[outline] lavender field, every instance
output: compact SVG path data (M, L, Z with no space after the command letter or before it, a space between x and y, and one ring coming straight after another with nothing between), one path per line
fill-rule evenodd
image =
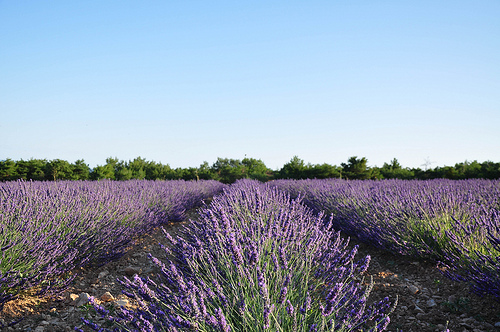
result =
M42 294L63 289L72 281L71 271L77 266L103 264L121 255L132 239L169 221L182 220L186 210L201 205L206 198L214 198L198 209L198 217L189 223L175 236L165 233L170 245L164 247L167 259L150 258L161 272L155 276L136 276L119 280L128 289L124 294L142 303L139 309L121 308L114 312L94 301L94 307L107 322L103 324L82 318L86 326L97 331L382 331L388 327L392 310L397 304L397 294L382 299L370 296L372 283L363 276L370 263L370 256L356 257L357 247L348 249L348 240L342 233L377 247L400 255L434 261L447 277L470 286L475 293L500 299L500 180L356 181L329 180L278 180L263 184L257 181L241 180L229 186L213 181L186 182L182 181L72 182L11 182L0 185L0 224L2 235L0 242L0 306L33 286Z
M467 282L478 295L489 294L500 300L500 180L438 180L418 181L412 180L356 181L330 180L274 181L271 185L288 193L293 197L301 196L304 203L316 211L324 211L331 214L335 228L379 248L403 255L432 260L440 264L448 277L454 280Z
M201 205L204 200L221 191L224 185L215 181L188 182L184 181L143 181L138 180L124 182L98 181L27 182L23 181L0 183L0 309L7 302L26 290L35 288L39 294L61 290L65 288L75 275L69 273L77 267L107 263L123 254L131 240L168 221L175 221L183 219L185 211Z
M122 331L316 331L384 331L390 321L389 315L396 303L388 298L373 300L369 298L371 289L371 281L364 281L362 276L370 261L370 256L354 261L357 248L346 250L348 242L340 237L340 232L334 231L332 222L281 191L255 181L239 181L213 199L210 205L200 210L198 220L194 220L183 229L180 235L174 238L166 234L172 245L165 248L169 257L165 262L151 257L162 272L156 279L136 276L132 280L126 279L122 283L128 287L130 296L143 302L143 308L134 311L122 308L121 312L113 314L107 309L95 304L96 310L112 324ZM97 331L112 331L85 319L87 325Z

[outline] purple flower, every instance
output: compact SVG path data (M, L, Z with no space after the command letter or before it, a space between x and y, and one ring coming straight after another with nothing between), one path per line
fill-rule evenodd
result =
M225 317L221 308L218 308L217 312L218 322L220 327L223 332L227 332L231 331L231 329L229 325L227 323Z
M278 301L278 303L282 304L286 301L285 300L287 293L287 287L283 287L281 290L280 295Z
M289 301L291 300L287 300L287 311L289 315L293 317L294 315L294 308L291 302Z
M233 254L233 258L237 266L243 265L243 257L241 248L237 245L235 236L234 232L231 232L229 235L230 246Z
M274 308L274 304L270 306L266 305L264 309L264 316L263 314L264 322L264 329L266 329L270 328L270 315Z

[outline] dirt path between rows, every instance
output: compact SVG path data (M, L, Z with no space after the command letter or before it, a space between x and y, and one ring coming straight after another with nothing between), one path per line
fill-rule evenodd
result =
M454 282L444 277L432 263L399 257L359 243L358 259L367 255L372 257L370 267L367 272L367 280L373 277L374 285L370 299L379 300L386 296L392 299L398 296L398 305L391 317L391 322L387 331L444 331L447 325L450 331L470 332L495 331L500 332L500 304L489 297L480 298L470 292L466 285ZM123 287L117 282L117 278L130 277L136 273L140 275L153 275L157 270L147 257L148 252L160 259L166 257L158 243L167 243L162 231L158 230L136 241L134 247L120 259L98 268L80 270L71 287L63 295L53 298L24 295L19 300L8 302L0 316L0 321L9 322L17 318L24 318L21 322L11 327L4 328L3 331L19 331L44 332L73 331L75 326L87 331L93 331L82 324L81 317L86 317L98 322L103 322L88 305L78 306L86 302L85 293L101 300L103 305L108 307L122 305L133 308L136 304L122 293ZM170 224L164 227L169 233L176 233L187 221L180 223ZM196 211L191 211L188 215L189 220L197 217ZM351 246L357 243L351 240Z

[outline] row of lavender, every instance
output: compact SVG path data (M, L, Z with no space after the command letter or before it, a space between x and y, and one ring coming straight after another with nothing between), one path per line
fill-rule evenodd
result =
M369 299L371 283L363 281L362 275L368 266L370 257L355 261L356 248L347 250L348 241L342 239L339 232L333 230L331 222L281 191L255 181L242 180L224 190L224 194L215 197L210 205L200 209L198 219L185 226L176 239L165 233L172 245L165 248L168 258L165 262L150 256L162 272L154 279L136 276L131 280L121 281L129 290L126 294L142 302L142 308L134 311L123 308L112 314L105 308L94 303L95 308L107 320L104 325L116 331L183 331L187 330L208 331L381 331L386 328L392 307L388 297L376 303ZM96 331L112 331L85 319L85 323Z
M183 218L184 211L201 205L204 199L209 198L222 190L224 185L215 181L186 182L182 181L144 181L137 180L124 182L98 181L27 182L23 181L0 183L0 311L6 302L14 298L27 289L36 289L40 294L64 288L71 280L69 272L78 267L94 264L103 264L123 254L130 241L157 226L168 221L175 221Z
M438 261L449 278L470 283L474 292L480 295L490 294L500 301L500 180L441 180L419 181L390 180L382 181L350 181L329 179L329 180L274 181L272 185L294 196L302 196L305 203L316 211L325 211L333 216L333 221L336 228L365 242L396 253Z

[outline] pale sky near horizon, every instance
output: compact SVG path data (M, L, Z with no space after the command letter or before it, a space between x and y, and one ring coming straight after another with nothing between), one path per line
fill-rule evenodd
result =
M205 161L212 164L218 157L240 159L247 157L260 159L270 168L279 169L295 155L307 163L339 165L351 156L366 157L370 166L380 166L396 157L403 167L420 167L429 160L432 167L450 165L467 160L500 162L500 1L240 1L0 1L0 159L62 159L71 162L82 159L92 167L105 164L107 156L127 161L139 157L176 167L196 167Z

